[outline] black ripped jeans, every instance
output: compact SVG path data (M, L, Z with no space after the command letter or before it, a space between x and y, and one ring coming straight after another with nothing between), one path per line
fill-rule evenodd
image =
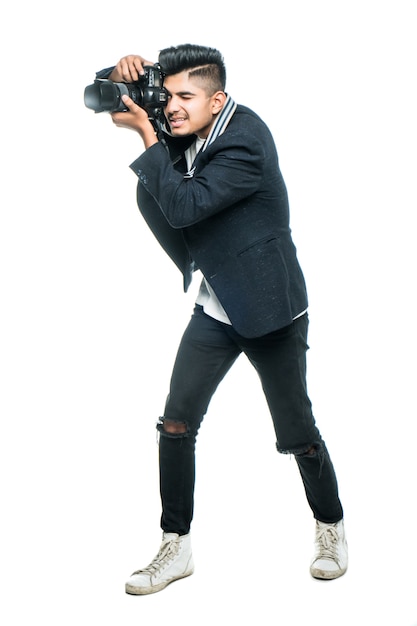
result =
M339 498L336 475L325 444L316 425L306 387L306 362L308 322L307 313L288 326L260 338L248 339L237 334L231 326L217 321L205 314L198 304L181 341L174 366L164 414L157 427L160 433L159 445L160 485L162 504L161 526L164 532L189 533L193 513L195 475L195 444L198 431L211 399L217 387L242 351L258 372L273 421L279 452L294 454L301 474L308 502L316 519L328 523L338 522L344 516ZM186 425L186 432L173 434L164 429L164 420L172 420Z

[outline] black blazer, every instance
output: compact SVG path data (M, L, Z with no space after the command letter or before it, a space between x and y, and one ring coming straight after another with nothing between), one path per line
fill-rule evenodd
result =
M286 187L279 168L278 158L272 135L263 121L248 108L239 105L225 131L196 156L194 175L184 178L183 153L195 137L176 139L168 137L169 153L161 143L151 146L130 166L138 177L138 205L142 214L162 246L183 273L185 291L190 284L193 270L198 267L213 288L236 331L244 337L258 337L290 324L295 317L307 308L307 296L304 278L298 262L289 224L289 208Z

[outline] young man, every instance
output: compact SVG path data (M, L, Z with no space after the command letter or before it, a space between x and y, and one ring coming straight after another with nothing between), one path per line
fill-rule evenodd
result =
M185 291L189 286L194 269L199 268L203 278L193 315L180 343L164 412L158 423L163 540L158 554L149 566L134 573L126 584L126 593L142 595L159 591L170 583L193 573L193 561L190 541L195 473L195 441L201 423L216 388L236 359L243 351L259 375L272 417L279 452L295 455L308 501L316 521L316 551L310 569L313 578L332 579L343 575L347 568L347 546L335 472L325 444L315 423L306 385L306 361L308 321L306 287L289 228L289 209L286 187L281 174L273 138L263 121L251 110L235 103L225 91L225 67L221 54L215 49L187 44L162 50L159 56L168 97L164 113L166 121L165 141L160 141L146 112L127 96L122 97L128 111L111 114L115 125L138 131L146 149L131 166L138 178L138 203L140 211L162 246L183 273ZM134 82L143 72L143 65L153 65L137 55L123 57L112 70L99 74L116 82Z

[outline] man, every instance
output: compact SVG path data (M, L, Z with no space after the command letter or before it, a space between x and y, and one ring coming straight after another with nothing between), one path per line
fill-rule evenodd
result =
M194 312L179 346L163 415L158 422L160 482L163 539L159 552L150 565L133 573L126 584L127 593L141 595L159 591L170 583L194 573L190 537L193 506L196 436L211 399L218 385L242 351L259 375L272 417L279 452L295 455L308 501L316 521L316 551L310 569L313 578L332 579L343 575L347 568L347 547L336 476L328 451L316 425L306 387L306 362L308 319L306 287L290 232L288 198L272 136L263 121L251 110L235 103L225 91L226 73L222 55L215 49L187 44L162 50L159 55L167 97L164 134L157 133L145 110L127 96L122 97L128 111L111 113L114 124L138 131L146 149L131 167L138 177L138 203L140 211L162 246L183 273L185 291L189 286L193 271L198 268L203 277ZM97 74L117 82L136 82L145 65L152 65L137 54L123 57L114 68Z

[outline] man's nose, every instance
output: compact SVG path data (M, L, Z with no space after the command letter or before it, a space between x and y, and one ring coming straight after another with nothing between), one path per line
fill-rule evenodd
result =
M166 111L169 113L172 113L178 111L179 107L178 104L178 100L174 97L171 96L168 100L166 107Z

